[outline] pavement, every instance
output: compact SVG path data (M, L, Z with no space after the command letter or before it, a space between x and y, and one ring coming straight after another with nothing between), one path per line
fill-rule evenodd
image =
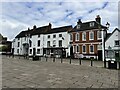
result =
M79 65L79 61L77 60L72 60L72 62L70 65L69 60L70 59L63 59L63 63L60 62L60 59L56 59L54 63L52 58L48 58L47 63L45 58L41 58L41 60L39 61L32 61L30 58L29 60L25 59L22 57L14 57L15 58L10 57L2 56L2 88L67 88L65 89L72 88L118 88L119 85L118 84L119 79L118 78L118 71L120 70L115 70L111 69L103 68L103 63L102 61L98 62L97 61L93 63L93 66L90 65L90 61L88 61L82 60L82 65Z

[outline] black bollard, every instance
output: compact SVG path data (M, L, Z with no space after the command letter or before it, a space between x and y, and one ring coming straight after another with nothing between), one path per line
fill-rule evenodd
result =
M81 58L79 58L79 65L81 65Z
M61 64L63 62L62 57L61 55Z
M91 66L93 66L93 60L91 58Z
M46 60L47 63L47 56L45 56Z
M104 68L106 68L106 60L104 60Z
M53 58L53 62L55 62L55 55Z
M71 63L71 55L70 57L70 65Z

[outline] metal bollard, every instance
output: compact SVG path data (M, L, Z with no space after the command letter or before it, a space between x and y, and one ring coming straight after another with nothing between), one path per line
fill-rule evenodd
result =
M61 55L61 64L63 62L62 57Z
M70 57L70 65L71 63L71 55Z
M46 63L47 61L47 55L46 57Z
M93 66L93 60L91 58L91 66Z
M79 65L81 65L81 58L79 58Z
M106 68L106 60L104 60L104 68Z
M53 57L53 62L55 62L55 57Z

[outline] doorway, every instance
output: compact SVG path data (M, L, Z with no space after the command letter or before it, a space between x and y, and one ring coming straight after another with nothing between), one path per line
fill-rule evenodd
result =
M98 50L98 60L102 61L102 50Z

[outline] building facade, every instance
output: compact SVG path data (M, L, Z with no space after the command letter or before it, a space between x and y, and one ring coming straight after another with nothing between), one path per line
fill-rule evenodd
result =
M106 60L120 60L120 31L117 27L108 37L105 42L105 52Z
M49 22L49 25L37 28L36 26L33 26L33 29L29 29L21 32L17 35L13 41L12 48L13 53L14 51L14 55L27 55L32 56L34 55L39 56L43 56L48 55L46 56L52 57L54 55L57 57L61 57L59 56L64 55L64 57L68 57L70 55L69 52L70 52L68 47L69 43L69 38L68 31L72 29L72 26L66 26L55 28L51 28L52 26Z
M7 40L7 37L3 37L0 33L0 54L4 54L9 53L11 52L11 48L12 42Z
M69 32L70 38L70 42L71 46L70 53L72 57L77 58L93 58L95 59L102 60L102 32L104 29L104 39L106 36L107 30L106 32L107 27L102 25L101 24L101 19L99 15L98 15L95 20L96 21L83 22L79 19L76 26Z

